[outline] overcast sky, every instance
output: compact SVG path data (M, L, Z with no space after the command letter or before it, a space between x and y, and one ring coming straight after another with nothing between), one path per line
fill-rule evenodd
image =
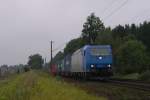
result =
M49 62L50 50L50 40L54 40L54 48L62 49L68 41L79 36L80 36L83 24L86 20L86 18L90 13L95 12L95 15L100 17L103 21L105 25L113 27L119 24L133 23L137 24L146 20L150 20L150 0L0 0L0 65L5 64L12 65L21 63L25 64L26 62L27 64L28 56L32 54L39 53L45 58L46 57Z

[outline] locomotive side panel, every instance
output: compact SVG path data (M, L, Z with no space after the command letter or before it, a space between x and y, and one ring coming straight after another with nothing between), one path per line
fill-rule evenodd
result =
M73 54L71 60L72 58L71 62L72 66L71 68L71 72L83 72L83 60L82 49L80 49L75 52Z

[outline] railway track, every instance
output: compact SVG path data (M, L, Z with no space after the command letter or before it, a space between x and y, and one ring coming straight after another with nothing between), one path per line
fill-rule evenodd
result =
M104 83L105 82L107 84L111 84L117 86L130 88L146 91L150 91L150 82L148 82L137 80L122 79L111 78L111 79L104 80L97 78L98 79L93 78L95 79L89 79L85 81L90 82L94 82L98 83L99 82L103 82Z
M141 81L137 80L133 80L121 79L110 79L106 81L114 85L124 86L125 87L137 89L145 91L150 91L150 83L148 82Z
M137 80L122 79L111 78L106 80L97 79L93 78L95 79L89 79L84 82L92 82L101 83L99 82L104 83L105 83L109 85L109 84L117 86L130 88L139 90L144 91L148 91L149 93L150 89L150 82L148 82ZM78 81L80 84L80 80L75 80L73 81Z
M108 100L122 100L122 98L127 98L124 100L150 100L150 83L145 82L136 80L135 81L133 80L114 79L109 79L104 81L100 79L90 79L85 81L85 80L80 79L64 78L64 80L68 82L73 84L73 85L78 87L84 90L88 93L98 96L104 96L108 98Z
M137 80L122 79L111 78L106 80L103 80L98 78L94 79L96 78L92 79L89 79L84 82L93 82L94 84L94 82L98 83L102 82L100 83L105 83L109 85L109 84L121 87L125 87L129 88L136 89L144 91L150 91L150 82L148 82ZM82 80L75 80L73 81L78 81L78 82Z

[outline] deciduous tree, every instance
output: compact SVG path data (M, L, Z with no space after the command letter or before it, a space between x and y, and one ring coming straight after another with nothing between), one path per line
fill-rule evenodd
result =
M97 39L98 33L99 33L104 30L104 26L102 22L98 16L97 18L93 12L91 15L87 17L87 21L85 22L83 26L82 35L83 39L85 39L86 40L88 44L92 44L95 43L96 37Z
M39 54L35 54L30 56L29 57L28 65L33 69L38 69L42 68L42 66L44 62L44 60L43 60L41 55Z

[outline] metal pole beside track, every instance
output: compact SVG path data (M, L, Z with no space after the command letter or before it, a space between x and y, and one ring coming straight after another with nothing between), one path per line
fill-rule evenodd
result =
M52 40L50 41L51 47L51 57L50 66L50 70L52 70L52 58L53 60L52 55L52 50L53 46L51 45L53 45L53 41Z

